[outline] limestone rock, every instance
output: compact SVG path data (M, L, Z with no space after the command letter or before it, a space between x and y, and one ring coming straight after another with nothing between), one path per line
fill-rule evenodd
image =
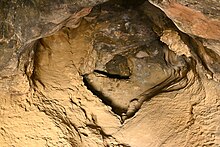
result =
M207 70L208 70L212 73L215 80L219 80L219 76L220 56L219 52L220 50L219 44L220 40L220 5L219 1L211 0L198 1L184 0L171 0L173 1L165 0L161 1L155 0L150 0L150 2L162 9L165 13L176 25L180 30L196 38L195 42L190 44L195 44L194 49L197 53L199 57L206 66Z
M200 16L208 23L213 22L213 19L219 19L218 12L218 4L213 1L194 2L193 6L191 1L161 1L151 0L151 2L160 7L165 13L147 1L141 1L134 4L134 1L113 1L99 5L104 0L74 1L24 1L20 0L10 1L2 0L0 4L5 9L0 9L0 24L1 30L0 39L0 142L2 147L19 146L37 146L102 147L107 146L118 147L201 146L220 146L220 108L220 85L218 80L219 62L219 42L215 31L204 33L202 29L191 30L194 22L185 17L185 12L193 12L195 20ZM216 8L211 7L216 3Z
M1 72L4 69L9 68L8 72L9 72L16 68L19 59L21 55L28 46L35 41L43 37L48 36L57 31L70 21L72 22L78 23L79 19L89 13L91 9L91 7L104 1L105 0L83 1L72 1L68 0L64 2L65 1L52 1L48 0L38 1L26 1L20 0L10 1L4 0L0 2L0 29L1 27L0 36L0 68Z

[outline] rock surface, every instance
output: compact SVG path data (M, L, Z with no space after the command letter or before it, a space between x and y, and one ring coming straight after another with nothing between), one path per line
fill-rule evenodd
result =
M207 70L211 71L214 79L219 81L220 77L219 75L220 57L220 45L219 47L220 39L220 2L215 0L194 1L188 0L170 0L172 1L166 0L161 1L155 0L150 0L150 2L161 8L166 14L176 25L180 30L192 36L196 41L190 44L195 44L195 51L203 63L207 66Z
M150 20L144 15L132 10L128 10L120 8L120 12L114 13L119 8L113 5L106 8L102 7L102 11L107 11L107 13L99 16L96 23L97 25L94 29L94 33L93 49L91 55L86 62L94 61L93 72L91 73L85 71L86 75L84 77L89 88L97 94L101 96L103 101L111 107L115 113L122 117L129 117L139 109L144 101L149 99L153 96L161 91L165 91L167 87L171 86L174 81L177 82L178 78L184 78L185 75L188 69L187 62L184 56L176 56L173 52L169 51L167 46L160 42L159 38L153 30L153 25ZM91 65L89 65L89 69L91 70ZM131 94L130 91L134 91Z
M7 75L16 67L16 63L25 49L34 44L34 41L43 37L48 36L57 31L65 25L68 25L68 22L71 22L73 27L78 24L80 18L86 15L90 12L92 6L93 6L105 1L103 0L83 1L79 0L73 1L68 0L64 2L64 1L55 0L55 1L48 0L38 1L28 1L18 0L12 1L2 0L0 3L1 10L0 11L0 26L1 30L0 37L0 70L4 70L8 68Z
M140 5L128 5L123 1L114 1L97 6L103 0L93 1L53 1L45 0L41 2L35 1L4 1L0 3L4 9L0 9L1 26L0 65L0 142L2 147L45 146L102 147L106 146L115 147L121 147L198 146L210 146L217 147L220 143L220 87L218 73L220 68L218 28L219 14L218 2L211 1L193 2L185 0L175 1L159 1L153 0L144 2L140 1ZM205 20L204 24L210 25L209 30L214 27L217 31L204 32L206 25L201 29L196 20ZM165 13L153 5L151 3L160 7ZM193 21L189 20L189 16L193 16ZM130 0L128 4L135 4Z

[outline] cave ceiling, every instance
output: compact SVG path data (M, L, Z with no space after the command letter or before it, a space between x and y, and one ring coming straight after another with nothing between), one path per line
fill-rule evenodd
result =
M220 91L220 2L212 0L197 1L183 0L164 0L134 1L114 0L110 1L104 0L67 0L63 1L57 0L34 0L30 1L20 0L9 1L1 0L0 5L0 102L0 142L5 146L67 146L118 147L201 146L218 146L220 142Z

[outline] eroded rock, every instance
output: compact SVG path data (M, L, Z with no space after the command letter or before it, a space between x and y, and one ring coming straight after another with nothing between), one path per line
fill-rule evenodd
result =
M14 35L13 24L0 24L5 32L0 34L2 38L4 55L0 55L5 68L1 71L0 84L1 101L0 108L0 141L3 146L97 146L129 146L133 147L158 146L218 146L220 140L219 115L220 117L219 104L219 82L207 78L207 71L209 70L216 75L218 70L217 41L204 38L191 37L181 32L163 12L146 1L139 7L130 7L122 2L122 7L114 1L94 8L91 14L87 15L91 8L78 9L76 14L71 15L66 27L53 35L45 37L37 42L30 43L21 50L19 48L25 44ZM48 9L39 10L45 20L57 24L65 18L68 5L59 5L58 1L54 1L54 7L50 7L51 1L46 1L41 5L48 4ZM17 52L5 50L12 45L7 42L10 37L18 41L13 48L21 54L18 61ZM14 14L8 4L12 2L2 1L6 9L0 11L9 12L8 17ZM25 6L31 6L32 0L18 9L22 14L30 9ZM84 7L87 2L95 5L94 1L81 1L75 5ZM29 16L39 15L35 14L27 14L27 19L24 23L28 25ZM55 27L49 23L41 26L46 28ZM37 30L36 35L45 35L44 31ZM207 50L207 46L212 46L212 51ZM0 17L5 17L7 13L1 13ZM31 30L25 29L26 35ZM13 58L6 60L12 54ZM80 18L86 14L87 18ZM18 27L20 22L16 19ZM43 13L49 11L48 15Z
M187 62L191 62L184 55L180 56L175 55L172 51L169 51L168 47L159 41L159 38L153 30L153 25L150 19L134 10L127 10L114 5L110 7L103 7L101 11L106 11L106 13L100 15L97 19L94 34L93 52L86 62L94 61L94 68L92 73L87 73L84 77L89 88L97 95L108 105L112 107L113 111L120 116L121 116L123 121L128 118L132 117L140 108L144 101L148 100L155 95L163 91L163 92L174 83L179 81L186 77L187 72L190 70ZM114 11L120 8L120 13ZM180 89L182 85L177 88ZM136 105L133 105L134 101Z
M0 36L0 71L10 68L7 72L9 75L9 72L16 69L19 64L18 60L21 56L21 55L28 46L35 41L43 37L48 36L57 31L66 25L68 26L71 20L72 27L77 26L81 17L85 16L90 13L91 7L105 1L100 0L96 1L62 1L53 1L48 0L40 1L24 1L20 0L12 1L4 1L6 0L0 2L0 8L1 6L0 15L0 29L1 27Z
M212 73L215 80L219 80L219 72L216 68L220 66L219 58L220 54L219 53L220 48L219 47L220 26L219 13L220 3L214 0L206 0L201 2L197 1L182 0L164 1L151 0L150 2L161 8L166 14L176 25L180 30L196 38L196 41L192 41L191 44L195 44L194 49L203 63L206 69Z

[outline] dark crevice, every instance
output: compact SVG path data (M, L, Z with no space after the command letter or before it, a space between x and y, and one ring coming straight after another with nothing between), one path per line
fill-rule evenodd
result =
M38 87L36 83L37 83L37 82L41 84L41 86L45 88L45 85L44 84L38 76L36 71L38 70L36 69L40 66L38 65L39 59L39 53L40 45L42 45L41 42L41 40L38 40L36 44L36 47L34 49L33 64L33 70L31 74L30 76L29 74L29 78L31 82L31 85L30 86L34 88L34 89Z
M201 48L199 46L198 41L194 40L196 39L191 39L191 42L190 42L193 46L192 50L194 50L192 51L196 53L194 55L198 58L196 58L198 61L210 75L213 77L213 73L206 62L206 61L203 54L202 53Z
M130 77L128 76L124 76L116 74L110 74L104 71L96 70L94 70L94 72L99 74L104 75L109 78L118 79L130 79Z
M131 8L135 8L141 5L148 0L137 0L139 1L135 0L109 0L109 1L105 3L110 4L116 4L120 5L120 6L128 9Z
M209 68L206 62L205 61L200 49L199 48L198 41L200 40L197 38L195 39L191 37L185 33L184 33L180 31L178 31L180 35L183 42L191 49L191 53L196 62L200 63L208 73L212 76L213 76L213 74Z
M88 77L87 79L87 75L83 75L82 78L83 76L83 80L84 84L87 88L89 90L96 96L101 99L104 104L111 107L113 112L121 117L122 117L122 113L126 113L127 110L124 109L118 106L112 104L112 101L107 97L100 91L96 90L89 82Z

